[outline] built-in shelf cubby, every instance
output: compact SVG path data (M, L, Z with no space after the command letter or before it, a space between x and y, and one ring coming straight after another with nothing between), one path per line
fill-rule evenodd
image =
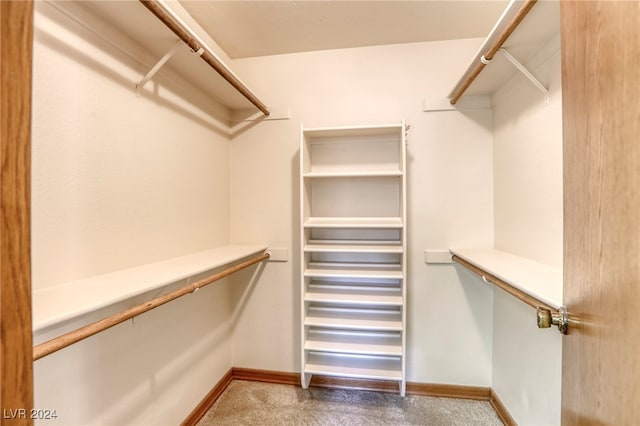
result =
M405 394L406 221L405 144L404 123L385 126L302 129L301 146L301 240L302 384L306 389L313 375L394 381L399 383L399 393Z

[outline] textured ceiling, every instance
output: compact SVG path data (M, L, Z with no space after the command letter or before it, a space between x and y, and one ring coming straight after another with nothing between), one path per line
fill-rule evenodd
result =
M236 58L320 50L402 43L480 37L486 37L508 3L506 0L494 1L477 0L467 1L450 0L446 1L338 1L334 0L314 1L252 1L182 0L181 4L232 58Z

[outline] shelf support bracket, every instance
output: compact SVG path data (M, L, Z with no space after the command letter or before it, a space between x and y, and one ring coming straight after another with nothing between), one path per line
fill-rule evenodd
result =
M543 93L545 97L545 105L549 105L549 90L532 74L515 58L504 48L500 48L499 52L510 62L529 80L533 83L535 87Z
M139 97L141 96L141 91L144 86L149 80L153 78L158 71L175 55L183 44L183 43L180 39L158 62L154 65L140 81L136 86L136 96Z

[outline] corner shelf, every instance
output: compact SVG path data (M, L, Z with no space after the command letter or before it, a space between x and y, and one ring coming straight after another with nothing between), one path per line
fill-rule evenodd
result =
M450 252L482 270L504 281L512 287L557 310L563 305L563 282L562 269L540 263L502 251L493 249L451 249Z
M266 246L250 245L229 245L195 253L163 261L131 268L33 291L33 331L37 332L46 328L145 293L220 267L225 266L266 250Z
M301 275L302 387L307 388L313 374L333 376L398 381L400 395L405 395L406 247L406 167L405 128L403 124L395 125L302 129L301 146Z

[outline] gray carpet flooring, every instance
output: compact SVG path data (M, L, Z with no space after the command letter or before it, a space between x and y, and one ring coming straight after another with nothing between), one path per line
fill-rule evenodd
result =
M366 391L316 388L303 389L295 386L234 380L198 424L199 426L220 425L325 425L330 426L373 425L428 425L439 426L458 425L463 426L478 425L501 426L502 424L489 402L446 398L438 398L410 395L403 398L396 394Z

